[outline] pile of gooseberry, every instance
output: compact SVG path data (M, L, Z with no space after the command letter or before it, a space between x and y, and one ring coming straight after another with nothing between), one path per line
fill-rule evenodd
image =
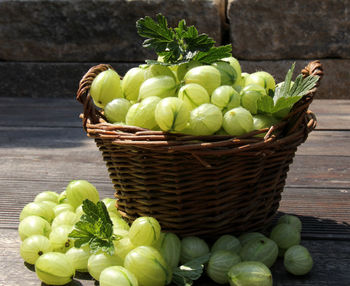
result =
M174 233L162 231L159 222L154 217L139 217L130 225L122 218L117 209L115 199L106 198L102 200L113 224L113 235L118 238L113 241L114 249L113 255L102 250L93 251L89 244L77 248L69 234L78 224L84 212L82 204L86 199L96 203L100 200L99 193L92 184L84 180L76 180L69 183L63 192L44 191L38 194L32 202L27 204L20 213L19 235L21 239L20 253L25 262L35 265L35 271L39 279L48 285L63 285L70 282L77 272L86 272L102 286L123 285L160 286L173 282L173 274L179 269L190 269L191 262L203 256L209 257L203 267L207 276L218 284L261 286L272 285L272 275L270 269L279 256L283 257L286 270L295 275L303 275L309 272L313 265L312 257L306 248L300 245L301 221L294 215L283 215L273 228L269 236L256 232L245 233L237 237L231 234L222 235L211 246L200 237L192 236L181 238Z

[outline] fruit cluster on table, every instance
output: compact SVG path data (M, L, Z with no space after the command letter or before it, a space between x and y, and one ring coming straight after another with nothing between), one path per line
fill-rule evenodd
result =
M306 248L300 245L301 221L294 215L283 215L268 236L257 232L244 233L237 237L231 233L223 235L210 245L200 237L192 236L181 238L174 233L163 232L157 220L152 217L139 217L130 225L121 216L116 207L116 200L108 198L101 200L98 192L92 184L84 180L76 180L69 183L62 193L47 191L38 194L33 201L25 206L20 215L19 233L21 240L20 253L25 262L35 265L35 270L39 279L48 285L64 285L72 280L76 272L87 272L103 286L120 285L162 286L172 282L178 285L185 285L199 278L203 273L218 284L253 286L272 286L272 276L270 268L279 257L283 257L286 270L295 275L303 275L309 272L313 265L312 257Z

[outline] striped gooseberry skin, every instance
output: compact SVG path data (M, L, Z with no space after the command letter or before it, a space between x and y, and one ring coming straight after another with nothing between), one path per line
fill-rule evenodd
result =
M160 236L161 228L159 223L155 218L151 217L138 217L132 224L129 230L129 237L133 245L138 246L150 246L156 243L158 240Z
M99 285L102 286L116 286L114 285L123 286L139 286L138 281L136 277L133 273L129 271L125 268L121 266L110 266L112 267L108 267L101 272L100 277Z
M171 270L159 252L154 248L150 246L138 246L127 254L124 260L124 267L128 270L135 274L136 277L142 286L163 286L171 282L172 274Z
M65 254L56 252L49 252L44 254L38 258L35 264L35 270L38 277L41 281L49 285L64 285L70 282L73 278L75 274L75 271L71 263Z
M304 275L311 271L311 270L313 266L313 260L308 250L304 246L298 245L296 245L291 247L285 252L284 257L284 265L287 271L293 274L298 276L300 275Z
M236 264L229 269L228 274L230 286L273 286L273 281L271 272L268 267L264 264L260 262L252 261L245 261Z

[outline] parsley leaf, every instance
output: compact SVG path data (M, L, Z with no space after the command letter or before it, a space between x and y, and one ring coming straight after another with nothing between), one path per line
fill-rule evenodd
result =
M142 37L146 38L143 43L143 47L155 50L158 56L162 56L165 63L171 64L184 62L188 62L191 60L195 60L203 64L210 64L223 58L231 56L232 47L230 44L223 47L214 47L215 41L206 34L198 34L197 29L193 26L187 26L185 20L179 21L178 26L174 28L169 28L166 18L162 14L157 14L156 21L149 16L139 19L136 23L137 32Z
M73 231L69 235L69 237L75 239L74 244L75 247L80 248L80 247L88 244L92 252L95 253L100 250L112 255L114 254L114 247L113 240L118 239L118 237L113 234L113 224L110 218L106 207L104 203L100 201L95 204L86 198L83 203L83 207L84 215L81 216L80 220L75 225Z

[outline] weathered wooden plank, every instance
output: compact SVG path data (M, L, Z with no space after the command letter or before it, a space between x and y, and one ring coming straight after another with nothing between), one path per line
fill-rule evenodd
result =
M296 277L286 272L283 266L282 259L279 259L272 268L272 272L275 286L313 286L318 285L327 286L331 285L348 286L350 279L350 272L347 270L350 263L350 249L348 241L312 240L302 240L301 244L308 248L314 260L314 266L310 273L302 277ZM22 259L19 254L20 241L16 230L2 230L0 234L0 239L1 243L0 250L0 285L13 286L24 285L24 280L26 286L34 286L41 285L34 272L24 264ZM91 286L95 285L93 280L88 280L84 279L78 279L69 285ZM205 286L215 286L215 283L209 281L204 274L203 278L196 282L194 286L198 285Z
M324 129L328 129L332 130L337 129L343 129L350 130L350 100L336 100L324 99L318 100L316 99L311 103L310 108L315 114L317 118L317 129L319 130Z
M350 156L331 156L297 155L295 158L290 168L286 182L288 186L294 186L305 187L310 186L314 187L343 188L348 188L350 183Z
M306 141L301 145L300 145L296 154L299 155L307 155L330 156L350 156L350 147L349 149L350 141L350 131L334 131L336 130L328 131L321 131L317 130L310 133Z
M52 127L63 126L68 127L72 127L72 126L81 128L82 125L78 115L83 112L83 105L74 99L75 94L72 94L72 98L28 98L20 97L22 98L0 97L0 126L7 126L20 127L24 126L29 127L45 126Z

